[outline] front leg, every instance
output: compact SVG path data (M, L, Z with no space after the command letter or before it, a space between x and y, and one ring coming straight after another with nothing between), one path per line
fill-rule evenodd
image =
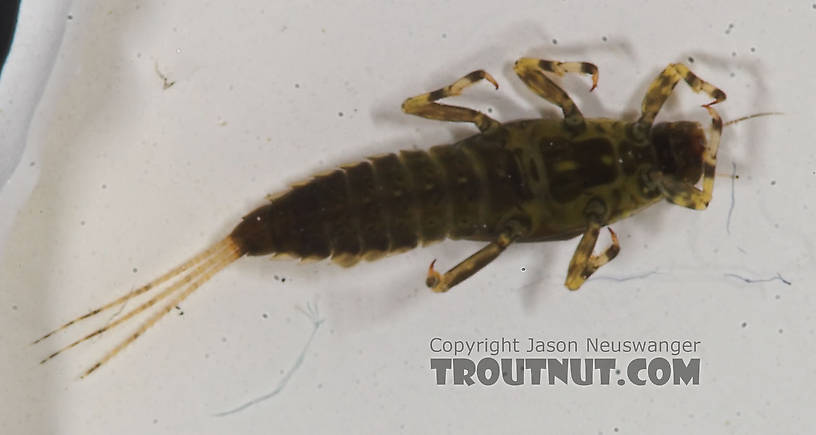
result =
M702 189L673 179L657 171L650 174L650 178L661 191L666 199L675 204L698 210L706 209L711 200L713 191L718 149L723 125L721 117L715 109L711 106L726 99L726 94L721 90L699 78L683 64L669 64L651 85L642 102L642 115L637 124L641 132L648 131L659 111L672 92L678 82L683 79L695 93L704 92L715 100L704 105L712 119L712 124L710 137L703 152L703 174Z

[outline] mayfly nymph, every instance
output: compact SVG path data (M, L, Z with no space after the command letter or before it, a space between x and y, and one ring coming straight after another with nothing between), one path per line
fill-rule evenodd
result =
M441 275L430 265L425 283L435 292L444 292L479 271L514 242L535 242L581 238L569 265L565 285L573 291L619 252L618 238L610 228L611 244L598 255L592 254L601 229L663 199L692 209L706 209L712 197L717 153L723 122L712 105L726 99L726 93L697 77L683 64L669 64L650 85L642 102L640 118L633 122L585 118L570 97L545 74L583 73L592 75L592 91L598 83L598 67L587 62L558 62L522 57L515 64L514 71L532 91L563 110L564 119L531 119L502 123L477 110L437 103L439 99L459 95L465 88L483 79L498 87L495 79L483 70L474 71L446 87L407 99L402 107L406 113L437 120L474 123L481 132L456 143L374 157L330 171L294 187L245 216L229 236L160 277L44 335L38 342L65 328L152 290L158 291L151 298L102 327L44 358L43 363L65 350L121 324L162 301L163 305L130 334L82 375L89 375L138 337L224 267L245 255L285 254L304 259L332 259L345 267L447 238L488 242L483 248ZM654 123L655 118L678 82L685 81L693 91L705 93L714 100L704 106L712 119L708 141L700 123L686 121ZM701 189L695 186L702 176Z

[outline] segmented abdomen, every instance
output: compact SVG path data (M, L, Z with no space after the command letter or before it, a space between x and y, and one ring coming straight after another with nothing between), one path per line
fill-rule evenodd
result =
M488 238L494 233L497 222L518 203L525 190L515 157L500 144L485 140L484 136L475 136L457 144L432 147L429 151L408 151L371 158L315 177L307 183L293 187L290 191L248 215L232 234L249 255L283 253L305 258L323 259L331 256L342 264L351 265L363 258L373 259L391 252L398 252L416 247L419 242L429 242L446 238Z

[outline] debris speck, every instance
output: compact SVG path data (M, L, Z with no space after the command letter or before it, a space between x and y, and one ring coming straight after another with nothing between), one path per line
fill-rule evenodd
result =
M746 328L747 326L747 322L743 322L741 325L742 328Z
M447 37L446 33L442 33L441 36L443 39L446 39Z
M133 269L132 267L132 272L135 273L139 272L138 271L138 268L134 267Z
M345 116L344 115L343 112L338 112L338 116L341 117Z
M558 43L557 39L553 38L552 40L552 44L555 45L559 44Z
M773 186L776 185L776 180L771 180L770 184Z
M731 30L734 28L734 24L733 23L729 23L729 24L726 30L725 29L725 34L730 34Z
M726 226L727 234L731 235L730 234L730 227L731 219L735 204L735 181L737 178L736 172L737 168L735 162L732 162L731 190L731 199L728 213L726 222Z
M621 282L648 278L650 276L658 273L657 269L650 271L640 274L621 277L607 276L593 276L587 280L605 280Z
M521 267L521 272L526 272L526 268L525 267Z
M602 42L607 42L608 40L607 36L602 36L601 38Z
M246 402L232 409L214 414L219 417L236 413L267 400L279 394L286 386L294 374L298 371L304 360L316 334L325 320L320 317L316 303L307 303L305 310L299 307L297 308L312 322L312 330L300 353L292 365L287 372L281 371L282 377L275 388L270 392ZM322 384L318 384L318 388L322 388Z
M688 58L688 62L690 63L694 63L694 58L690 56Z
M154 62L154 68L156 73L163 83L163 90L165 90L171 87L175 84L175 81L170 81L166 75L162 73L159 69L158 62Z
M793 284L787 280L778 273L774 276L770 278L762 279L756 279L748 278L732 273L727 273L723 276L739 279L747 283L760 283L773 281L778 280L789 286Z

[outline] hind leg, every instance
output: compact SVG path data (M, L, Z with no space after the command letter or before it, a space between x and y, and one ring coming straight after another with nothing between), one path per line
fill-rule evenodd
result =
M426 281L426 285L435 292L444 292L473 275L500 255L510 244L527 231L527 227L515 221L511 221L506 225L504 229L495 240L448 271L443 274L441 274L434 269L435 259L430 265Z
M410 98L403 103L402 108L405 113L436 120L456 122L472 122L482 131L499 126L499 122L480 112L472 109L456 106L446 105L434 102L440 99L460 95L464 89L483 79L487 80L498 89L498 84L492 76L483 70L477 70L466 75L452 84L437 90Z
M584 117L567 93L546 76L543 72L550 72L562 77L566 72L591 74L593 83L591 91L597 86L598 76L598 68L593 64L585 62L560 62L530 58L521 58L514 64L514 70L524 83L538 95L561 108L564 114L566 127L573 131L580 131L584 129L585 125Z

